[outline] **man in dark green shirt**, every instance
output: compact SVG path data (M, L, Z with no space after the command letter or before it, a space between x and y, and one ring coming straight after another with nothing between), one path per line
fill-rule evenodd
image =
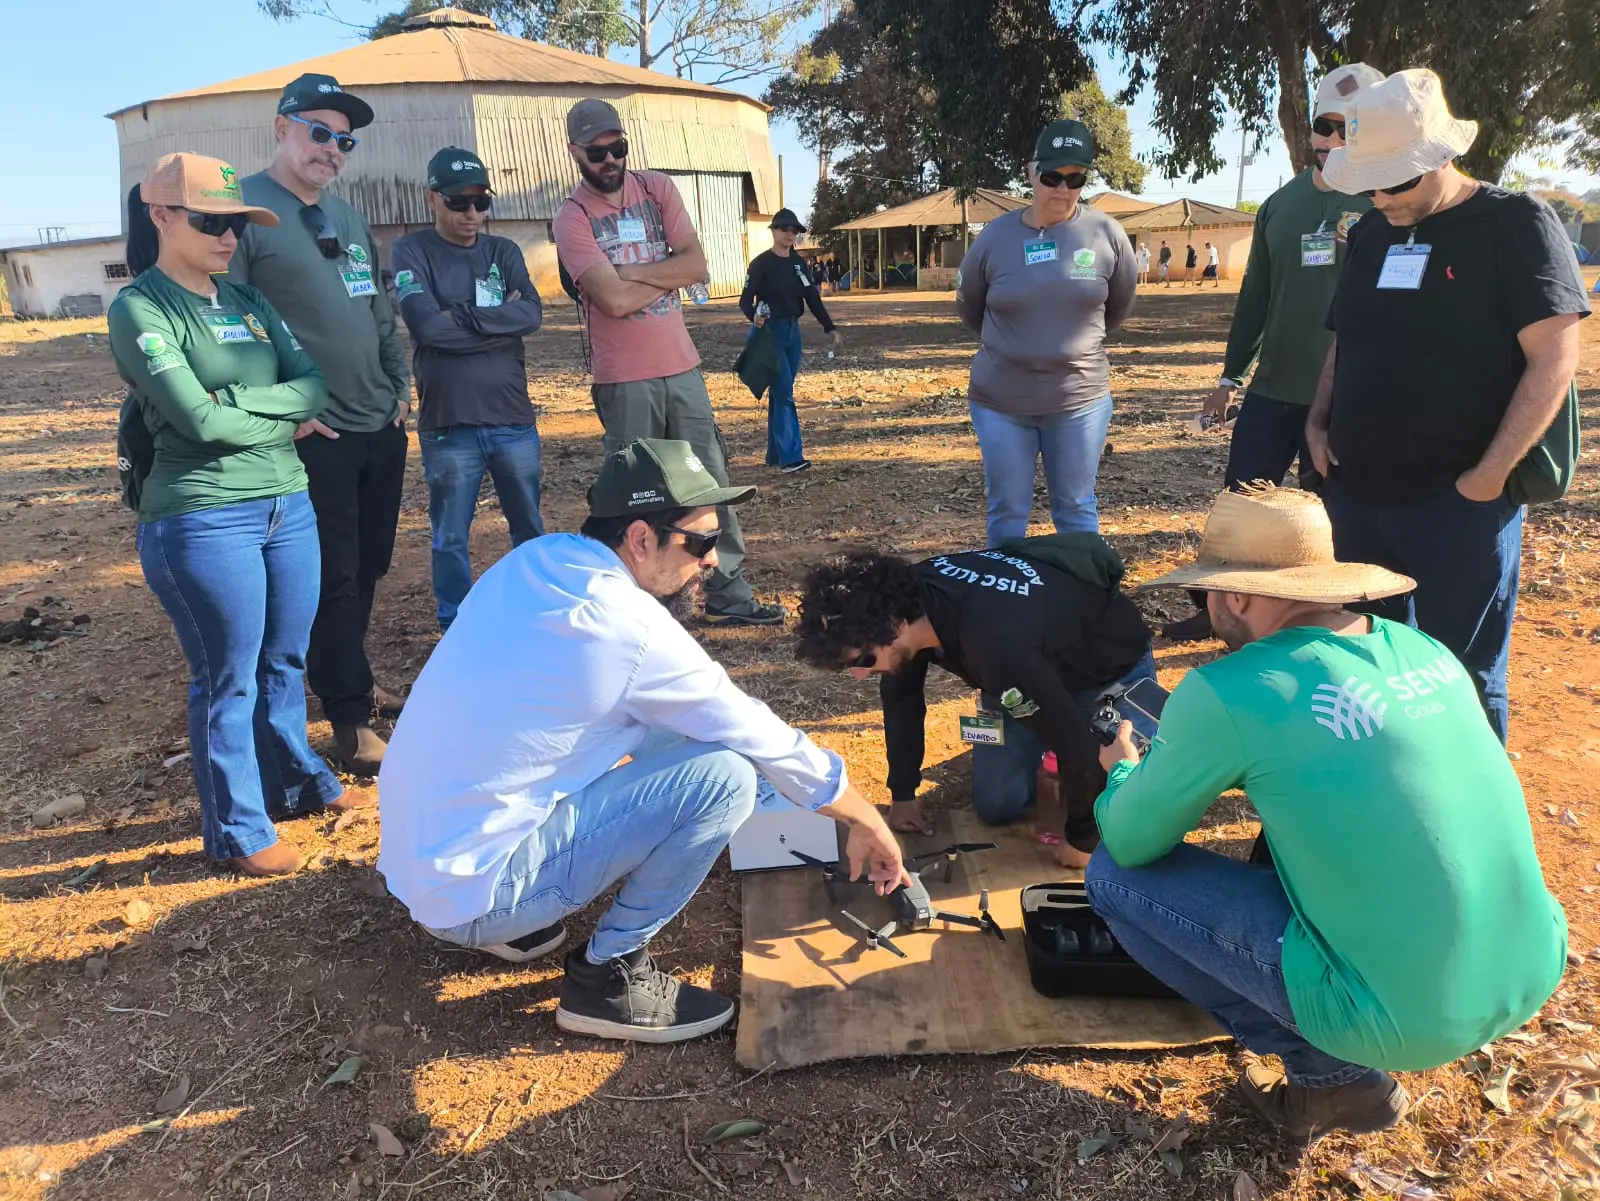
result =
M1101 759L1110 776L1095 809L1102 841L1085 874L1090 900L1125 950L1258 1054L1277 1054L1285 1071L1252 1066L1241 1086L1259 1113L1300 1137L1338 1128L1367 1133L1395 1124L1410 1102L1389 1070L1430 1070L1507 1034L1535 1015L1562 978L1567 945L1565 916L1544 883L1520 782L1481 709L1471 676L1441 643L1406 625L1353 612L1344 605L1409 592L1415 581L1374 565L1335 561L1331 524L1318 496L1276 488L1250 494L1224 492L1212 508L1196 564L1145 585L1205 589L1212 623L1233 653L1189 672L1165 703L1157 737L1141 760L1126 725ZM1249 864L1184 842L1220 793L1243 789L1260 816L1274 865Z
M278 149L268 170L242 180L244 198L279 215L277 227L251 226L240 240L230 268L231 280L258 288L280 312L326 379L330 401L320 418L304 423L295 436L317 517L322 559L321 595L307 660L307 675L333 728L342 765L356 774L376 774L386 743L370 726L374 708L393 716L401 702L375 685L364 644L377 581L388 571L394 544L404 475L410 388L404 350L368 223L353 207L325 192L360 141L352 132L372 123L372 109L326 75L306 74L287 85L273 125Z

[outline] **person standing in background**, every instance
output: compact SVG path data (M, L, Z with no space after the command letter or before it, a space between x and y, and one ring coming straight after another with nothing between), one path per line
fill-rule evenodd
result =
M1137 265L1138 269L1137 284L1144 285L1150 283L1149 274L1151 255L1148 245L1140 242L1137 252Z
M322 415L303 424L296 441L317 517L322 559L321 595L307 662L308 680L333 728L338 759L353 774L376 775L386 743L371 727L372 712L396 716L403 701L375 684L365 645L376 585L390 567L400 507L407 443L404 425L410 406L410 385L404 350L368 223L353 207L323 191L339 174L360 140L352 132L373 122L373 110L327 75L305 74L290 83L281 96L273 127L278 149L268 169L241 181L245 200L272 210L282 219L276 227L250 226L231 262L230 280L259 288L282 314L328 381L329 403Z
M837 352L842 339L821 299L816 282L794 250L796 239L807 230L792 210L784 208L771 221L773 246L750 262L739 306L754 328L770 326L779 350L779 373L769 389L766 464L789 474L806 471L813 465L804 456L793 388L804 350L798 320L808 306L829 337L830 349Z
M1170 288L1171 284L1170 273L1170 267L1172 256L1172 249L1164 239L1160 245L1158 265L1159 269L1159 280L1166 286Z
M1034 190L1033 203L989 222L972 245L958 275L956 306L963 323L980 333L980 347L970 372L969 407L984 466L987 501L987 546L1025 536L1033 501L1036 464L1042 458L1056 533L1099 532L1095 482L1112 410L1105 339L1131 312L1137 284L1133 249L1117 221L1079 201L1094 157L1093 134L1080 121L1054 121L1040 133L1027 173Z
M1214 287L1220 288L1219 277L1219 252L1213 244L1207 241L1205 247L1207 254L1207 264L1202 273L1202 280L1209 279L1213 281Z
M446 632L473 582L469 538L483 476L489 472L515 547L541 534L541 446L534 410L528 396L523 338L541 328L542 308L519 247L513 241L481 232L492 204L489 174L475 153L448 146L432 156L427 169L427 200L434 217L434 228L409 233L396 244L392 257L397 303L414 345L413 368L420 405L418 435L430 500L432 579L439 631Z
M1187 245L1185 259L1185 271L1184 282L1187 283L1194 278L1194 273L1198 260L1197 252L1192 242Z
M709 274L703 248L674 183L663 172L627 170L630 148L617 110L604 100L581 99L567 114L568 149L582 177L552 223L560 262L576 284L592 346L594 407L605 431L604 449L608 455L640 437L685 440L721 485L727 486L727 454L699 365L701 360L685 325L678 289L701 284ZM786 616L782 605L759 603L743 571L745 548L740 522L730 507L719 514L718 563L707 580L704 619L708 624L780 626Z

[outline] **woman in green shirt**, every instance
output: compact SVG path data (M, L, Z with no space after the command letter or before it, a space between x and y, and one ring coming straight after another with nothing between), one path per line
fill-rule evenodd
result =
M233 168L215 159L181 152L158 160L140 187L160 241L157 262L118 295L108 314L113 356L141 412L154 449L138 488L138 546L144 576L172 620L191 669L187 717L206 853L248 875L283 875L300 867L299 853L280 843L272 819L342 806L343 786L308 743L302 674L321 579L318 537L304 473L293 445L297 427L320 412L328 399L322 375L261 293L220 279L247 222L276 224L274 213L244 205Z

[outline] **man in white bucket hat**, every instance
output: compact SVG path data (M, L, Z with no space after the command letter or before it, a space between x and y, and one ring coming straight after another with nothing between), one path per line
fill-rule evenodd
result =
M1347 126L1347 145L1329 152L1323 177L1341 191L1372 196L1374 208L1354 229L1327 323L1336 333L1308 421L1307 440L1319 470L1329 477L1324 493L1340 557L1383 564L1417 579L1415 595L1383 605L1385 615L1414 623L1448 647L1472 673L1491 723L1503 743L1508 725L1506 670L1519 575L1523 504L1529 497L1526 457L1544 438L1566 402L1579 358L1578 321L1590 312L1572 245L1553 212L1536 199L1473 180L1453 164L1472 145L1478 127L1449 113L1437 74L1407 69L1359 92Z
M1240 1086L1256 1112L1302 1138L1336 1128L1369 1133L1399 1122L1410 1100L1389 1071L1431 1069L1476 1049L1526 1022L1554 991L1566 963L1566 919L1543 881L1519 780L1482 714L1471 680L1448 649L1414 628L1348 610L1347 603L1404 594L1413 581L1376 565L1335 561L1329 519L1316 495L1271 488L1221 494L1210 511L1197 563L1144 585L1204 589L1214 628L1235 652L1189 672L1166 701L1157 737L1141 761L1127 724L1101 757L1109 781L1095 808L1102 840L1085 873L1089 899L1126 951L1256 1053L1279 1055L1284 1071L1250 1066ZM1183 842L1218 795L1242 789L1259 815L1275 864L1251 864Z

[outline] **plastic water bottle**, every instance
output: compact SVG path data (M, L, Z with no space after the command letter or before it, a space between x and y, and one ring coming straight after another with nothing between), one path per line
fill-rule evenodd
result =
M703 305L709 302L709 291L706 281L700 281L690 285L687 289L688 294L693 303L697 305Z
M770 318L770 307L766 301L760 301L756 307L756 314L763 322Z

